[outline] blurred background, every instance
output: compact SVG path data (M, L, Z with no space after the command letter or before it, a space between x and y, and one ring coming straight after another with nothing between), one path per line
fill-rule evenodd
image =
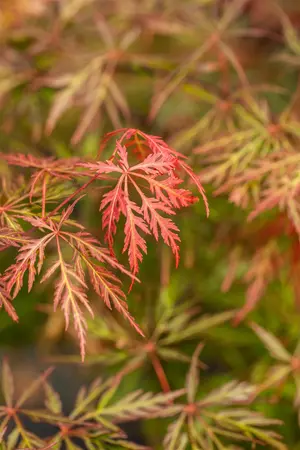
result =
M240 105L251 91L252 107L265 112L272 124L292 103L294 118L299 117L299 97L300 41L297 34L300 29L300 3L295 0L244 0L0 0L0 150L4 153L20 152L40 156L96 158L102 135L117 128L133 127L161 137L179 151L187 155L195 171L202 175L210 206L210 217L206 219L204 205L200 202L178 216L182 241L180 266L176 271L170 252L162 245L151 242L140 272L141 286L135 286L128 299L131 311L140 324L148 316L148 308L157 302L196 301L203 314L243 308L238 321L221 325L208 331L202 358L207 367L201 376L201 388L204 392L232 378L260 382L272 364L272 358L248 326L248 320L256 321L278 337L292 351L299 335L300 313L300 290L297 257L293 264L284 256L292 238L286 238L284 228L275 233L274 224L280 224L280 213L267 211L255 222L246 222L252 204L238 191L230 199L227 193L216 196L215 190L220 184L210 170L215 162L207 157L206 144L246 128L238 120L252 122L245 114L236 119L235 105ZM21 320L14 324L4 311L0 312L0 352L9 357L19 392L44 368L54 364L56 369L52 378L53 385L61 394L66 410L71 410L75 394L81 384L101 374L105 376L116 373L116 366L108 364L105 354L115 335L109 329L110 314L99 308L99 318L90 324L87 363L80 365L73 331L65 333L62 313L52 311L52 289L37 285L29 295L24 289L13 302ZM271 417L282 419L285 425L281 431L290 450L300 449L300 434L296 411L293 405L296 387L292 381L285 384L279 393L272 393L256 407ZM102 237L99 217L96 213L97 193L88 196L82 201L78 217L94 235ZM120 393L138 388L159 390L159 384L150 364L133 373ZM170 360L164 367L173 388L181 388L188 365ZM130 437L137 442L156 445L152 423L128 429ZM272 233L278 249L273 254L268 239ZM5 270L9 256L0 254L0 267ZM192 354L193 342L181 345L187 354ZM6 177L11 169L1 162L0 170ZM274 269L273 262L280 259L280 268ZM231 176L227 173L221 180L225 184ZM7 195L3 189L1 198L4 203ZM30 401L39 404L38 395ZM39 429L41 435L48 431Z

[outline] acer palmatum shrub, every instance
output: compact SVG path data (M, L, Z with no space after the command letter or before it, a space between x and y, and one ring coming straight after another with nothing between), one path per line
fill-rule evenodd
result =
M48 369L19 395L18 382L5 358L2 363L2 390L0 434L3 448L131 449L146 448L173 450L272 448L297 450L299 442L299 260L299 70L300 64L299 5L293 0L189 0L183 1L113 0L13 0L0 3L0 137L1 141L0 264L1 346L35 343L44 359L89 367L88 375L95 380L79 391L72 410L66 413L61 395L51 385L52 369ZM130 442L121 423L140 421L144 437L144 446ZM50 425L47 437L41 437L39 426ZM66 344L68 356L57 353ZM40 402L37 408L31 400L38 397Z

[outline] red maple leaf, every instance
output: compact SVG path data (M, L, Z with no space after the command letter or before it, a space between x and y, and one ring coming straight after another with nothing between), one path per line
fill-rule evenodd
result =
M72 317L74 326L79 338L82 358L85 354L86 329L87 325L82 309L83 306L92 316L93 312L87 295L88 289L87 279L89 279L95 291L104 301L111 310L112 304L130 323L139 333L143 334L129 312L125 299L125 295L121 288L121 281L106 266L120 270L136 280L110 253L108 249L102 247L100 243L79 224L77 226L75 221L68 221L79 198L63 211L58 222L48 218L47 220L36 217L24 217L36 230L40 230L44 234L39 238L28 238L20 248L15 263L8 268L0 281L3 285L3 291L0 283L0 308L2 304L15 321L16 315L10 303L10 293L14 299L22 287L25 274L28 273L28 291L31 291L34 281L43 269L46 251L51 242L56 249L57 259L46 271L42 278L41 283L45 281L53 275L58 273L55 283L54 302L54 309L60 307L64 314L67 329L69 325L70 317ZM73 251L72 259L66 257L62 249L66 246ZM66 225L79 228L80 231L69 230Z
M91 176L107 174L114 175L116 180L115 186L104 195L99 209L103 212L102 221L102 227L106 232L105 239L112 246L118 223L122 215L126 218L124 230L125 235L123 252L127 252L132 273L137 274L143 255L148 250L143 234L152 234L157 241L160 235L164 242L171 248L176 260L176 266L179 261L179 229L168 216L175 216L175 209L188 206L199 200L189 191L178 186L184 182L179 177L178 173L181 169L190 174L191 178L197 180L196 176L185 162L182 155L171 149L159 138L147 135L139 131L130 129L124 132L123 136L116 142L116 146L110 159L104 162L85 163L81 166L91 169ZM130 164L128 150L131 146L132 137L138 136L143 138L143 146L147 145L149 151L144 159L138 158L139 162ZM105 143L119 131L108 134L104 140Z

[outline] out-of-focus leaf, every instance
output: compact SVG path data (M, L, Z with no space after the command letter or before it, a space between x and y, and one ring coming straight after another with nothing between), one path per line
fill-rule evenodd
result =
M252 322L251 327L261 340L264 344L272 356L279 361L288 362L291 360L291 356L278 339L273 335L258 325Z

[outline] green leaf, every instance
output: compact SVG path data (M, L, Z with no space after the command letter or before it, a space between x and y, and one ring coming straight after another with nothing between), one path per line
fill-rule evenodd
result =
M258 325L252 322L251 327L264 344L272 356L276 359L285 362L290 362L291 356L278 339L273 335Z
M203 315L198 319L193 321L189 324L184 327L178 334L168 336L165 338L161 339L160 343L163 345L172 344L189 339L192 339L198 336L207 331L211 328L215 327L233 318L236 313L235 311L230 311L212 315Z
M48 410L51 412L55 414L61 414L62 412L62 404L59 396L57 392L56 393L50 384L46 382L44 386L46 397L45 404Z
M171 402L185 393L184 389L165 394L155 394L139 390L128 394L113 405L109 405L95 412L95 416L111 417L113 420L126 421L134 420L145 417L149 418L152 417L165 417L173 415L180 410L180 406L172 404Z

